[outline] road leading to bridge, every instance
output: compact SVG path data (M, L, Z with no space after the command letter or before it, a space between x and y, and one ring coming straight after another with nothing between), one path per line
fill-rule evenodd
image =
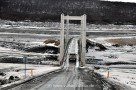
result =
M68 70L61 73L54 77L50 80L48 82L44 83L41 85L35 88L35 90L115 90L112 86L107 83L102 82L101 80L96 77L94 76L96 75L91 74L89 70L85 69L76 69L75 66L76 65L70 64L70 66Z

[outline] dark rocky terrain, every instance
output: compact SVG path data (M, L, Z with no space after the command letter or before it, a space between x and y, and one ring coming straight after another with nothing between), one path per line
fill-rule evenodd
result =
M78 15L87 14L87 18L88 22L98 24L107 24L111 23L116 24L136 24L136 4L134 3L115 2L102 1L98 0L0 0L0 18L5 19L16 20L14 21L23 20L29 20L27 19L34 21L60 21L60 14L63 13L66 15Z

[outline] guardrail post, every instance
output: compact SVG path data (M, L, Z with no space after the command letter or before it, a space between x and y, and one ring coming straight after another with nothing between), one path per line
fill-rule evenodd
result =
M33 69L31 69L31 76L33 76Z
M107 77L108 79L110 76L110 68L108 68Z
M25 70L24 68L25 72L25 79L26 77L26 69L27 57L25 56L23 56L23 60L25 64Z

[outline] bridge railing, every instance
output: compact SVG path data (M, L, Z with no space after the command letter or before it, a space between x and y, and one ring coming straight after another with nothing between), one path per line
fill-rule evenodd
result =
M69 46L73 38L70 38L68 42L65 47L64 51L64 55L61 63L62 67L63 67L63 69L66 64L67 57L68 51Z

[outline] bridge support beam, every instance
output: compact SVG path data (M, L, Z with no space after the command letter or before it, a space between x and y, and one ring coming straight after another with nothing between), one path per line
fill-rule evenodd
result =
M59 62L60 66L62 63L64 52L64 14L61 14L61 25L60 38L60 51Z
M85 66L85 61L86 47L86 15L83 15L82 18L81 23L82 27L81 34L81 48L82 46L81 51L81 66Z
M76 54L76 68L79 68L79 56L80 55Z
M66 28L67 26L66 33L66 42L68 45L69 35L69 20L67 18L66 25L67 25ZM67 16L68 18L68 15Z

